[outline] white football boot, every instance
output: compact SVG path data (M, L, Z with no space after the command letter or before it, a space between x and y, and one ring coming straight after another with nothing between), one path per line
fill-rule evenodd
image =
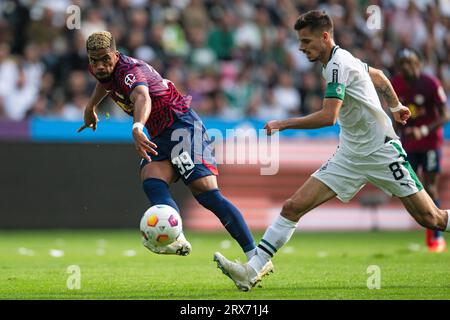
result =
M250 265L237 262L230 261L218 252L215 252L213 260L217 262L217 265L225 275L229 277L235 284L239 290L244 291L248 291L256 285L265 276L274 271L273 263L270 261L267 262L261 271L258 274Z
M263 267L263 268L259 273L258 275L262 281L263 276L267 276L271 273L274 273L274 266L271 260L269 260Z
M143 238L143 245L151 251L157 254L174 254L182 256L186 256L190 254L192 247L190 243L186 239L182 232L177 239L169 245L163 246L156 246Z

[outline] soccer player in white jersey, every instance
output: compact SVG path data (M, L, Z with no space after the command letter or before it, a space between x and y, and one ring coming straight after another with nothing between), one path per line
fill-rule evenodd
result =
M404 125L411 114L409 109L401 104L390 83L382 71L369 67L347 51L337 46L333 39L333 22L325 12L314 10L301 15L296 22L295 29L298 33L300 44L299 50L305 54L310 61L317 61L323 64L323 75L327 83L323 104L321 110L303 117L268 122L264 127L269 135L276 130L295 129L312 129L334 125L338 119L341 128L338 148L335 154L319 169L284 203L281 213L267 229L257 248L257 254L244 264L232 262L217 252L213 255L218 267L243 291L249 291L263 276L263 267L273 256L292 236L301 217L318 206L335 197L346 203L369 181L388 194L399 198L410 215L424 228L450 232L449 211L439 209L424 189L406 159L406 154L392 126L392 122L381 106L377 91L384 96L396 121Z

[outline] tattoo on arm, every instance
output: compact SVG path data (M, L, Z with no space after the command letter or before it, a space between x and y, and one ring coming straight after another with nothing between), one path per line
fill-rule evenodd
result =
M375 72L375 74L371 75L371 77L378 95L382 96L387 103L389 107L395 107L398 105L399 101L398 97L393 87L388 78L384 75L382 71L377 71L379 72Z
M380 95L385 99L387 103L390 107L394 107L397 106L398 102L398 98L391 84L389 84L385 83L380 86L376 88L379 95Z

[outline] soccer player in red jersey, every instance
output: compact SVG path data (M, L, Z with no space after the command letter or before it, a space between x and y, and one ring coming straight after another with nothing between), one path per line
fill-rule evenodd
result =
M403 146L407 153L407 157L415 172L421 169L425 189L439 208L440 206L438 187L439 177L441 169L442 148L443 140L443 126L450 118L446 103L446 95L440 82L437 78L422 72L419 54L414 49L404 48L397 53L396 62L399 73L393 77L391 81L401 103L409 108L411 112L411 117L405 126L397 126ZM441 252L445 250L446 244L441 231L426 230L426 240L429 250L433 252Z
M110 32L104 31L94 33L88 37L86 44L89 61L89 71L98 81L84 114L84 124L78 131L91 127L95 132L98 121L95 109L105 96L109 95L123 111L134 118L132 133L137 153L142 157L141 166L141 178L146 195L152 205L165 204L179 210L169 191L169 185L180 178L187 185L198 202L216 215L229 233L239 244L248 258L255 254L256 249L253 237L239 210L220 193L216 177L218 173L215 160L206 130L197 114L190 107L191 96L181 95L171 81L163 78L155 69L143 61L119 53L116 49L115 42ZM163 247L156 247L144 239L144 245L155 253L186 255L191 252L191 246L183 234L173 244ZM150 140L144 132L143 128L147 128ZM272 268L271 263L266 266L270 272Z

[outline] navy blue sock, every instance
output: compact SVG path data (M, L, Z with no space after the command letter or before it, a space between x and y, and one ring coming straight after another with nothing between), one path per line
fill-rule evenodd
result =
M172 207L179 212L179 208L173 199L169 191L169 187L167 183L160 179L154 178L150 178L143 181L143 188L152 206L162 204L168 205Z
M438 239L438 238L442 237L442 232L438 230L434 230L433 233L433 235L434 239ZM439 199L435 199L437 200L433 200L435 204L439 209L441 204Z
M244 252L248 252L256 248L255 243L252 235L242 215L238 209L220 193L219 189L214 189L200 194L195 197L201 205L214 213L219 219L229 233L239 244Z

